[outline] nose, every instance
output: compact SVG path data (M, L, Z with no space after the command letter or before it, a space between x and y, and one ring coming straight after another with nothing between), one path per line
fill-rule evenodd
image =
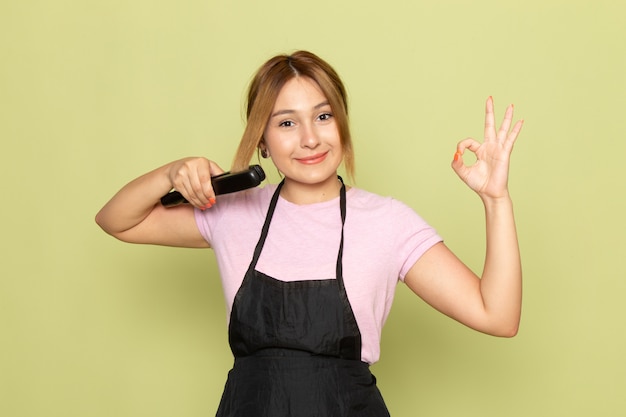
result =
M300 141L301 147L308 148L312 149L318 146L320 142L319 137L314 125L309 123L302 124Z

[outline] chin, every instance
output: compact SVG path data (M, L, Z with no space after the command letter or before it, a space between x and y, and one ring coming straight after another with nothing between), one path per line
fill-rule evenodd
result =
M324 170L323 172L300 172L296 173L292 176L286 174L286 177L298 182L309 185L313 185L325 183L332 180L336 179L337 175L337 171Z

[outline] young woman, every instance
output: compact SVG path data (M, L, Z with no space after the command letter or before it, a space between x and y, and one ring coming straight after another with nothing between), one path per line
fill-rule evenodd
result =
M499 130L495 125L492 98L487 100L484 143L469 138L458 143L451 166L461 179L480 196L486 212L487 246L483 274L479 278L447 248L435 231L411 209L398 201L346 186L336 173L342 162L351 177L354 170L345 88L334 70L324 61L309 52L301 51L271 58L258 71L249 88L246 127L231 170L236 171L247 167L256 151L273 162L285 179L279 184L216 197L209 178L224 171L216 163L200 156L177 160L141 176L122 188L98 213L95 221L108 233L126 242L192 247L212 247L217 257L229 314L229 342L235 358L218 411L217 416L388 416L387 410L368 366L379 359L380 336L399 280L436 309L472 328L491 335L510 337L517 333L521 308L521 267L512 206L507 186L509 158L523 122L512 125L513 107L508 107ZM174 187L192 204L169 208L161 207L159 199ZM461 157L468 150L478 158L472 166L466 166Z

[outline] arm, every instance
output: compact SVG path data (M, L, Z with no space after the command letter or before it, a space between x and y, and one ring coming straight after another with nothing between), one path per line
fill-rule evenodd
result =
M104 231L123 241L134 243L141 243L188 247L209 247L204 239L196 226L193 208L208 209L215 203L215 195L211 186L210 176L224 172L218 165L204 158L185 158L160 167L132 181L121 189L96 215L96 222ZM165 209L160 203L160 198L173 188L177 189L191 204Z
M435 245L418 260L405 277L405 282L418 295L438 310L466 325L482 332L498 336L512 337L517 333L521 314L522 277L520 256L513 211L513 204L508 192L508 175L510 155L515 141L522 127L523 121L517 122L511 130L513 106L508 107L501 128L496 133L492 98L487 100L485 126L485 139L482 144L472 139L466 139L458 144L452 167L462 180L479 195L484 205L486 220L486 255L482 276L478 277L466 266L442 243ZM466 149L473 152L478 160L471 166L466 166L461 158Z

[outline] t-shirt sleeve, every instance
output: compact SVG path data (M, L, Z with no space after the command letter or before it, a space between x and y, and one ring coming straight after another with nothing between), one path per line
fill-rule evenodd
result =
M399 277L402 282L408 272L421 256L433 246L444 240L438 234L435 229L431 226L411 208L403 203L393 199L392 205L394 216L393 216L397 239L396 243L398 246L397 250L399 255L400 269Z
M224 217L224 213L228 211L228 207L231 207L232 202L232 198L225 198L231 196L221 196L219 203L208 209L203 211L199 209L195 208L194 213L198 229L200 233L204 238L212 247L214 246L213 242L216 237L216 227Z
M194 213L197 226L200 233L206 241L210 244L211 242L211 233L210 216L206 216L204 212L197 208L195 208Z
M221 195L217 198L217 203L210 208L203 211L198 209L193 210L199 232L214 249L218 243L226 238L230 239L233 234L246 233L251 227L256 225L259 218L263 219L269 200L276 186L267 186L262 188L258 187L236 193Z

